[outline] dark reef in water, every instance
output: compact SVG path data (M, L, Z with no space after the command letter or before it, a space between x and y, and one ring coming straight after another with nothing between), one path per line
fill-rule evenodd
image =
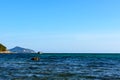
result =
M35 57L31 58L31 60L34 60L37 61L41 59L38 57Z

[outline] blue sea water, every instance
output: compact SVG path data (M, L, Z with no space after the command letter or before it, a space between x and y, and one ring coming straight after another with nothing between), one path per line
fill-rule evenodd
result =
M90 54L84 53L77 54L75 53L59 53L54 54L50 53L38 54L32 53L34 54L24 54L20 53L22 54L0 54L0 80L120 80L120 54L99 54L95 53L97 54L88 53ZM37 61L30 60L34 57L38 57L41 59Z

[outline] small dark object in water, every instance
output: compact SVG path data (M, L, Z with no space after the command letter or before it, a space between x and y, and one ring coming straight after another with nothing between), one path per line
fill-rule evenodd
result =
M38 54L42 54L42 52L37 52Z
M37 53L40 54L40 52Z
M38 61L39 59L39 57L34 57L32 58L31 59L31 60L35 60Z

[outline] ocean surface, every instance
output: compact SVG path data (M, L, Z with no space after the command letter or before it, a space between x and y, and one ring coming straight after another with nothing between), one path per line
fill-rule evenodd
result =
M103 54L97 54L88 53L90 54L84 53L77 54L75 53L57 53L51 54L53 53L35 54L36 53L30 54L28 53L24 54L20 53L22 54L0 54L0 80L120 80L120 54L114 54L116 53L110 54L109 53ZM34 57L38 57L41 59L37 61L35 61L30 59Z

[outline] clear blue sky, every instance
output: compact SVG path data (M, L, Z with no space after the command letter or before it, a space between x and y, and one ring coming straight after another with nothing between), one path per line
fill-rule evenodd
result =
M4 44L9 48L16 47L14 46L19 46L33 49L37 51L50 52L120 52L120 0L0 0L0 42Z

